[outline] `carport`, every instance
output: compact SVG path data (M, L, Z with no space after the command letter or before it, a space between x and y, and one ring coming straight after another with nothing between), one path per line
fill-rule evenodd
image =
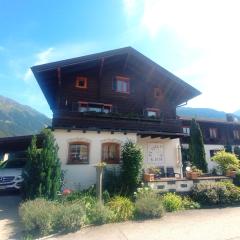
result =
M30 145L33 135L27 135L23 136L18 136L10 137L0 138L0 160L4 161L8 159L9 154L14 154L23 152L27 152L26 151ZM37 135L37 145L40 147L42 140L41 135Z

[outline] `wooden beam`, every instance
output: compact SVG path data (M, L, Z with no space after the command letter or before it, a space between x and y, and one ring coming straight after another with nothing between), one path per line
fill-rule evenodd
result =
M105 60L105 58L101 58L100 69L99 68L98 81L98 97L100 100L101 96L101 84L102 76L103 68Z
M150 136L151 135L141 135L140 134L141 138L146 138Z
M60 100L61 92L61 87L62 83L61 74L61 68L59 67L58 66L57 71L58 86L57 89L57 104L59 109L60 105L61 99Z
M151 135L151 139L158 138L161 136L155 135Z
M122 72L124 73L126 69L130 55L131 54L127 54L123 67Z
M99 73L99 78L101 78L103 69L103 65L104 65L105 58L101 58L101 63Z
M61 69L59 66L57 69L57 71L58 85L61 86L62 82Z

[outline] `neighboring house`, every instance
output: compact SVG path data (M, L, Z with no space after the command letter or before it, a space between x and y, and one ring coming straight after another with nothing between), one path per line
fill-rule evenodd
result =
M227 145L232 147L233 151L235 146L240 146L240 123L239 119L235 117L231 114L226 114L226 120L218 120L202 119L196 118L196 119L200 126L202 133L203 137L207 163L208 163L208 170L210 171L217 166L215 163L211 161L211 158L217 150L218 151L224 149ZM182 123L182 129L184 133L188 134L188 137L182 137L182 147L187 148L189 147L191 118L187 118L181 117Z
M200 92L140 53L131 47L120 49L32 67L33 72L44 94L53 113L52 129L59 148L59 155L65 175L66 185L71 188L85 188L96 182L95 165L102 161L106 162L109 167L118 166L121 160L120 151L121 147L126 141L130 140L142 147L144 154L144 167L156 166L173 167L175 172L182 174L181 163L180 138L186 135L182 131L180 119L176 115L176 107L186 102L192 98L200 94Z

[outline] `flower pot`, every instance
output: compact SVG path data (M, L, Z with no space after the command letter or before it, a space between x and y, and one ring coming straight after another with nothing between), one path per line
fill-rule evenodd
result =
M231 170L227 170L226 175L228 177L234 178L236 175L237 171Z
M187 178L193 180L193 179L197 179L199 175L199 173L197 172L187 172L186 175Z
M144 175L144 181L148 182L153 181L154 181L154 174L150 174L146 173Z

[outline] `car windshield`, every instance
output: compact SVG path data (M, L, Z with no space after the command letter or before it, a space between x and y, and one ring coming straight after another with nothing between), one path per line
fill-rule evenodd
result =
M8 161L4 164L3 165L2 169L3 167L4 169L7 168L23 168L25 166L26 162L24 161L10 161L12 160Z

